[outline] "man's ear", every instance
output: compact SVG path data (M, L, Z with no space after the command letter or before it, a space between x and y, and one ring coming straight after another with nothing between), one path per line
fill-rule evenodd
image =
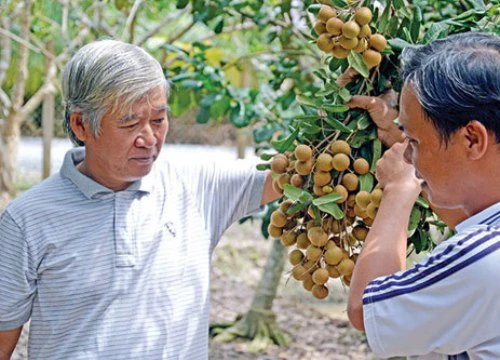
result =
M90 135L88 124L84 121L83 116L81 112L72 112L70 115L70 121L69 121L71 129L77 138L79 140L83 142L87 142L86 141Z
M476 120L472 120L462 129L464 137L464 141L466 148L467 156L472 160L477 160L483 157L488 149L491 142L491 137L488 131L484 125L480 122Z

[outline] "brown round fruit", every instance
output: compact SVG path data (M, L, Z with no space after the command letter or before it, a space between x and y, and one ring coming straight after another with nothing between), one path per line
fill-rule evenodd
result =
M292 276L297 280L302 280L306 279L309 275L308 271L307 270L304 266L300 265L298 265L294 267L292 271Z
M300 264L304 258L304 254L299 250L295 249L296 250L291 251L288 256L289 260L290 263L295 266L296 265Z
M329 184L331 180L331 176L329 172L320 171L316 171L313 176L314 182L317 185L322 187L327 185Z
M307 278L302 281L303 288L308 291L312 291L313 286L315 285L314 281L313 281L311 276L308 276Z
M337 36L341 34L343 25L344 25L341 19L335 17L331 17L326 23L326 31L332 35Z
M340 204L345 202L347 199L349 194L346 188L342 185L338 185L334 187L334 192L342 196L343 197L335 202L339 204Z
M377 206L373 203L369 203L366 209L366 212L369 218L374 219L375 219L377 212Z
M350 155L351 151L351 147L350 146L346 141L342 140L335 140L330 146L330 150L335 154L342 153L348 155Z
M290 246L294 245L296 242L296 236L295 232L290 230L291 231L288 231L284 232L280 239L282 244L287 247Z
M376 51L369 49L370 50L366 50L363 54L363 61L368 68L372 68L380 64L382 60L382 57L380 53Z
M329 265L336 265L340 263L340 262L343 258L343 253L342 249L336 246L329 249L325 251L324 258L325 262Z
M359 42L358 38L356 37L352 38L348 38L344 36L342 36L339 38L339 42L340 46L347 50L350 50L356 48Z
M321 21L317 21L314 27L314 29L317 35L321 35L321 34L326 32L327 31L325 23Z
M326 153L321 153L318 157L316 161L316 169L320 170L321 171L328 172L332 170L331 159L332 161L332 156Z
M344 258L337 266L337 268L341 274L341 275L345 276L347 275L351 275L353 271L355 265L354 261L348 258Z
M283 229L275 226L271 224L268 227L268 232L271 237L275 238L279 238L281 237L283 233Z
M359 241L364 241L366 238L368 233L368 229L365 227L361 225L360 225L353 227L352 232L353 236Z
M284 174L280 174L277 178L277 180L278 186L282 189L284 189L284 185L289 184L290 182L290 175L286 173L282 173Z
M370 203L371 195L366 191L361 191L357 193L356 196L355 200L357 205L362 209L366 209L369 203Z
M361 38L358 43L356 47L352 49L353 51L357 53L361 53L365 51L368 47L368 43L366 39L362 38Z
M271 164L271 170L275 173L276 173L280 174L285 172L289 164L289 162L286 156L282 154L276 154L273 158Z
M282 212L278 210L275 210L271 215L270 219L270 223L276 227L281 228L282 228L286 225L287 221L287 219L286 215Z
M358 35L359 38L364 38L369 37L372 33L371 29L369 25L363 25L362 27L361 25L360 33Z
M311 246L311 243L307 236L307 234L306 232L302 232L297 236L296 243L296 247L300 249L307 249L310 244Z
M369 41L369 46L379 52L383 51L386 47L387 45L387 41L383 35L379 34L375 34L370 36Z
M322 285L317 285L317 284L313 286L312 291L311 291L314 297L318 299L323 299L327 297L328 295L328 289L326 286Z
M351 39L357 37L360 32L360 26L354 21L349 21L344 24L342 28L342 35L347 38Z
M334 45L333 41L330 34L328 33L324 33L320 35L316 41L318 48L324 52L328 52L332 50Z
M323 247L328 241L328 234L320 227L315 226L309 229L307 233L307 236L310 241L314 246L319 247Z
M316 184L314 184L313 187L313 193L318 196L323 196L327 194L323 191L323 187L320 186Z
M363 158L359 158L355 160L353 164L353 167L356 173L360 174L358 175L363 175L369 172L370 168L370 166L367 160Z
M333 188L331 186L327 185L325 186L323 186L322 189L323 193L328 194L332 193L333 192Z
M350 163L350 157L343 153L339 153L335 155L334 156L332 160L332 165L335 170L340 171L340 172L345 170L349 167Z
M380 189L376 189L372 191L371 196L371 203L378 207L379 206L383 195L383 191Z
M291 185L295 186L296 187L301 188L304 184L304 180L301 175L297 174L293 174L290 180Z
M322 285L323 285L327 282L329 278L329 274L327 270L324 268L320 268L316 270L315 270L313 274L312 273L312 278L315 284Z
M279 206L279 210L283 213L286 214L286 213L291 206L292 204L293 206L293 201L289 200L285 200L287 201L283 201Z
M357 190L359 185L359 180L357 176L352 173L348 173L343 176L342 180L342 184L347 190L351 192Z
M339 278L341 275L336 266L332 265L327 265L326 268L329 273L329 276L333 278Z
M310 245L306 250L306 255L307 259L315 262L316 261L321 257L322 253L322 249L319 248L313 245Z
M308 161L312 156L312 148L307 145L301 144L297 146L294 153L295 153L295 157L300 161Z
M312 160L311 159L307 161L296 161L295 165L295 169L298 174L304 176L306 176L310 174L312 170L314 164Z
M320 20L326 23L330 18L335 17L337 16L336 10L329 6L321 6L318 16Z
M373 15L371 11L368 7L362 7L358 9L357 9L354 15L354 18L357 23L362 26L368 24L372 19Z
M350 50L344 49L342 46L338 45L334 45L332 52L333 56L338 59L343 59L347 58L350 53Z
M283 190L284 189L280 188L278 181L278 178L274 178L272 182L272 186L273 190L277 193L283 194Z

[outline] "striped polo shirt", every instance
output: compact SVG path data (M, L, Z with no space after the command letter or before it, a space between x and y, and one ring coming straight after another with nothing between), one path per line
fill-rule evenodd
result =
M368 284L363 297L364 324L370 348L380 357L407 356L411 359L500 359L500 202L463 221L457 228L457 234L439 245L420 262L408 270L375 279Z
M253 166L245 162L192 164L173 164L158 160L149 174L123 191L113 192L80 173L75 165L84 159L84 148L77 148L67 152L61 171L27 191L10 203L0 219L0 330L14 329L32 318L28 349L30 359L206 359L208 355L209 277L212 251L226 228L237 219L259 208L266 174L256 171Z

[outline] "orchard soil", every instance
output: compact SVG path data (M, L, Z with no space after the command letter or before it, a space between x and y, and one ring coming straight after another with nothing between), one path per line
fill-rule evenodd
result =
M286 331L292 340L288 347L269 346L266 352L253 353L249 351L250 342L239 340L223 344L210 343L209 360L248 360L252 359L267 360L347 360L376 359L369 349L364 335L357 331L348 323L345 310L346 304L347 290L338 282L327 284L332 292L327 299L321 301L313 298L311 294L305 292L299 283L292 278L288 279L289 264L287 266L273 306L279 326ZM257 285L271 245L270 241L264 240L260 233L260 221L252 223L235 224L227 230L215 252L213 260L211 290L211 309L210 313L211 323L223 323L232 321L239 315L249 309ZM27 359L26 352L27 332L24 331L12 360Z

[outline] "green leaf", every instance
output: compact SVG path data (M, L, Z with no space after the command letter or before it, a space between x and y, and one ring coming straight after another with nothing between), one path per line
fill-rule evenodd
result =
M405 5L406 6L403 0L393 0L394 7L398 10L400 9L404 9Z
M337 193L330 193L332 194L325 195L320 197L313 200L312 203L317 206L333 202L335 202L343 197L341 195Z
M257 164L256 166L257 170L263 171L271 169L270 168L270 164L266 164L268 163L264 164Z
M338 205L334 202L329 202L331 203L323 204L318 206L318 209L333 216L335 219L340 220L344 217L344 213Z
M275 141L271 141L271 145L279 152L282 153L286 151L292 145L294 141L297 137L299 130L299 128L297 128L287 137L283 139Z
M372 126L372 121L370 117L367 113L363 113L357 120L356 122L358 130L364 130L370 126L371 124Z
M371 192L373 188L374 182L374 176L370 173L369 173L359 176L360 184L360 191L364 191Z
M319 107L318 103L313 99L309 97L307 97L303 95L297 95L296 98L298 103L302 105L310 106L315 107Z
M416 201L416 204L426 209L429 209L430 207L429 203L421 196L419 196Z
M483 0L466 0L466 2L473 6L475 10L485 10L486 5L485 4Z
M349 102L351 100L352 96L349 90L345 87L341 89L338 94L341 99L345 102Z
M297 120L304 120L302 121L316 120L320 118L320 116L318 115L299 115L294 118Z
M353 131L350 129L341 122L333 118L324 118L324 121L328 124L334 128L343 132L351 133Z
M399 26L399 18L396 16L395 16L390 19L386 30L386 34L392 37L394 37L396 34L398 30Z
M412 45L410 43L400 38L396 38L394 39L389 39L388 42L392 49L397 51L399 52L403 50L405 48Z
M412 211L410 215L409 223L408 228L409 231L412 231L416 229L421 219L422 215L421 210L417 207L413 207Z
M196 121L197 123L204 124L208 122L210 118L210 108L201 106L198 112L196 117Z
M284 187L284 194L285 196L293 201L298 201L302 203L304 203L313 199L313 196L305 190L297 188L289 184L285 184Z
M189 1L190 0L177 0L177 1L176 5L177 9L182 9L184 8L188 5Z
M307 9L307 11L314 14L318 14L320 10L322 5L320 4L312 4L314 5L310 5Z
M305 208L305 207L309 205L306 203L300 203L300 202L298 203L293 205L287 210L287 214L293 214Z
M325 97L332 94L336 92L338 90L331 88L333 89L328 89L322 90L316 93L315 95L318 97Z
M333 4L338 7L343 8L347 7L348 5L348 3L344 0L332 0Z
M275 154L264 153L260 155L260 159L266 161L268 161L272 159L275 155Z
M448 30L448 26L446 23L442 22L437 22L439 23L433 23L429 29L426 33L423 39L424 44L427 44L439 38L444 35L447 31Z
M217 34L221 33L224 27L224 18L222 18L216 25L214 28L214 32Z
M422 12L419 6L417 5L414 10L412 22L410 28L411 39L413 42L417 42L419 37L420 29L422 21Z
M361 75L366 78L369 76L369 71L368 67L364 63L362 57L359 53L353 52L351 51L347 58L348 60L349 65L353 68Z
M391 7L391 0L388 0L383 12L378 21L378 29L380 33L385 33L386 28L389 20Z
M327 111L330 112L336 113L341 112L345 112L349 110L350 109L348 106L344 105L323 105L322 108Z
M379 139L375 139L372 144L373 148L372 153L372 161L370 169L373 172L377 171L376 170L376 165L377 161L381 158L382 154L382 144L380 140Z
M339 59L332 57L329 64L329 69L331 72L335 72L342 64L344 60L343 59Z

